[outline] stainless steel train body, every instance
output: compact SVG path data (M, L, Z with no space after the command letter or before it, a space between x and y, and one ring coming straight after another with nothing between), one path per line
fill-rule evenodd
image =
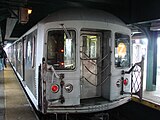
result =
M130 75L123 76L121 73L122 70L128 70L131 63L131 48L130 38L131 32L121 20L110 14L99 10L77 9L66 9L54 13L45 18L32 28L16 41L8 48L8 53L9 59L28 95L37 109L43 113L80 113L95 112L107 110L114 108L127 102L130 100L130 95L121 95L122 89L125 91L130 91L131 87L130 80Z

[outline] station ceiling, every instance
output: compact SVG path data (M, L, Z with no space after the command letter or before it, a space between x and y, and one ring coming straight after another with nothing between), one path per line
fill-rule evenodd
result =
M160 1L158 0L0 0L0 22L1 32L2 34L0 36L2 40L0 42L3 42L9 40L14 40L22 35L39 21L49 14L57 10L65 8L74 8L72 7L87 8L98 9L106 11L111 13L118 17L127 24L145 24L150 25L156 22L159 26L160 16ZM23 7L24 8L28 8L32 9L32 14L29 15L29 21L25 24L21 24L18 19L19 18L18 13L19 13L19 9Z

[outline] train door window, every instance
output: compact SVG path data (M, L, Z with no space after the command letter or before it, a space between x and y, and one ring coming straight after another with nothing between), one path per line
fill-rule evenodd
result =
M76 32L73 30L67 30L67 31L69 35L70 36L66 35L66 34L64 30L50 30L49 32L48 30L47 45L47 63L51 65L54 65L52 66L56 69L62 70L61 69L71 70L75 68L75 55L76 51L75 50Z
M128 35L121 34L119 33L115 33L115 67L120 68L129 67L130 63L130 39Z
M97 41L100 40L100 36L96 35L84 35L83 38L83 45L84 51L82 52L86 53L84 54L88 56L88 58L95 59L97 58Z

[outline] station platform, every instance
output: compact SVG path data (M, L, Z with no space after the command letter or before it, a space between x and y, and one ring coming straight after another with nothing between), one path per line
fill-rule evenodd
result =
M23 91L13 70L9 64L7 64L7 68L4 68L4 70L0 70L0 120L37 120L37 118L29 102L26 97L24 92Z
M137 97L133 96L132 99L134 101L149 107L160 111L160 73L157 73L157 79L156 90L154 91L149 91L143 90L142 96L142 100L141 100Z

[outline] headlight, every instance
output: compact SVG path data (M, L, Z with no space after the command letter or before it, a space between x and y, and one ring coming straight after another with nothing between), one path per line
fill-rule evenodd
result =
M73 85L71 84L66 84L64 88L65 88L65 89L68 93L72 92L73 88Z

